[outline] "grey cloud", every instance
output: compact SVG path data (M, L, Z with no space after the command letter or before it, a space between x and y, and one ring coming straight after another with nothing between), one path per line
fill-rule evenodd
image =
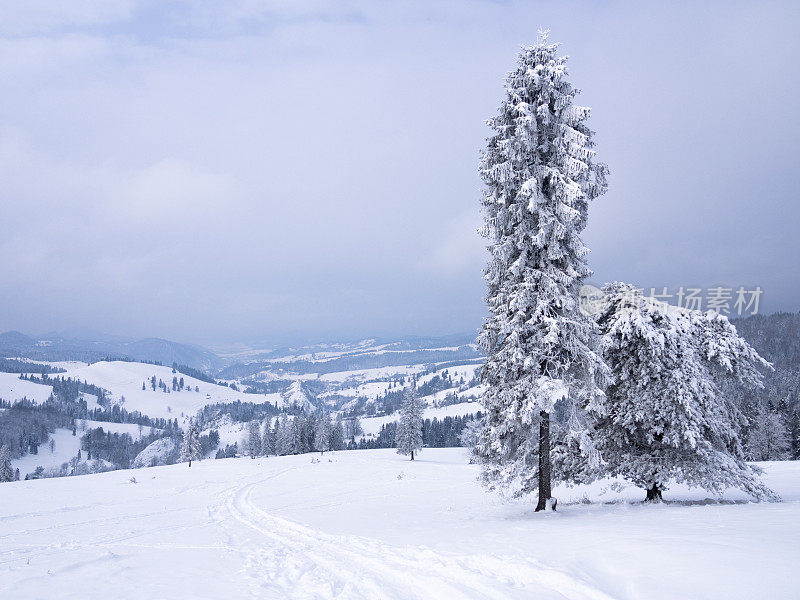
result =
M123 334L167 336L197 342L275 336L355 337L369 334L444 333L475 328L483 318L482 241L477 235L480 184L476 172L478 154L488 132L483 121L495 111L519 45L533 41L539 26L548 26L571 58L572 80L584 91L579 99L592 107L600 157L611 167L610 192L593 206L586 236L598 282L624 278L640 285L762 285L766 310L797 310L798 285L794 151L800 124L794 105L800 86L796 67L798 10L792 2L751 5L730 3L664 8L633 3L404 3L316 3L167 3L139 2L100 9L87 2L55 19L9 11L0 32L0 250L0 328L35 332L83 325Z

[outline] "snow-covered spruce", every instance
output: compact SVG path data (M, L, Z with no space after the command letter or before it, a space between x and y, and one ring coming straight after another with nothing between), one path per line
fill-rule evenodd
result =
M762 406L750 425L747 434L747 441L745 445L745 454L747 459L756 461L779 460L789 460L791 456L791 438L787 427L780 415Z
M0 482L9 482L15 480L15 473L11 461L11 453L9 447L4 444L0 449Z
M477 449L484 465L484 481L491 487L502 487L518 495L539 488L538 510L548 507L551 491L549 424L554 403L564 396L581 408L601 409L603 398L602 389L608 372L596 349L595 323L578 310L578 293L583 280L591 274L586 261L587 250L579 236L587 224L588 203L606 190L606 167L595 161L593 134L586 124L590 109L572 104L577 91L567 80L566 57L557 57L557 44L549 44L544 32L536 45L521 50L517 68L506 77L506 96L497 115L487 122L494 131L478 170L486 186L483 201L485 216L484 234L490 241L491 258L484 272L488 287L487 301L490 314L477 341L488 356L480 378L489 387L483 401L487 410L486 425Z
M184 432L181 448L180 458L181 462L188 462L188 466L191 467L192 460L198 460L202 458L198 432L194 424L190 424Z
M412 462L414 458L414 453L421 451L423 440L422 432L423 424L423 414L425 407L424 401L419 397L415 384L411 384L406 391L400 410L400 416L395 439L398 454L410 455Z
M731 376L744 386L761 386L760 368L772 368L738 334L727 318L711 311L704 313L673 307L652 298L644 297L639 290L626 284L615 283L605 287L610 305L598 318L603 334L602 346L605 360L612 370L614 381L607 389L604 413L599 414L595 426L595 439L609 473L621 476L644 488L648 501L658 501L669 482L687 483L720 494L728 487L740 488L757 499L774 499L774 494L760 482L757 470L746 464L737 432L738 409L719 391L718 380Z
M248 430L246 442L246 446L249 454L254 459L262 454L262 447L261 426L258 421L252 421L248 423Z
M285 413L276 423L276 454L280 456L288 455L294 453L294 428L293 421L289 420Z
M266 421L263 429L262 446L262 450L265 455L275 455L277 452L277 435L278 419L275 419L275 427L271 426L271 418Z
M328 413L323 412L317 417L316 428L314 434L314 449L322 454L325 451L330 449L331 430L330 417Z
M344 421L340 412L337 416L330 433L330 450L343 450L345 446Z

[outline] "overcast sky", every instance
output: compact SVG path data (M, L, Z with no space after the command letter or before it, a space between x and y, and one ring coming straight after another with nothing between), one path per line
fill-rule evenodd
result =
M484 315L483 242L475 231L480 224L477 160L488 133L484 121L495 112L520 45L534 42L541 26L562 44L581 103L592 107L599 157L611 170L609 192L592 205L586 237L596 281L625 280L643 286L762 286L761 312L800 309L798 142L800 130L800 2L623 3L619 2L341 2L5 0L0 8L0 328L36 333L79 327L132 336L157 336L202 343L260 339L281 341L405 334L442 334L478 328Z

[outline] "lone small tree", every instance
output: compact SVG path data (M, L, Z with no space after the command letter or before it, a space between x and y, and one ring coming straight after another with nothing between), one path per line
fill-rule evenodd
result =
M400 409L400 420L397 427L395 439L398 454L410 455L410 460L414 461L414 453L421 450L423 441L422 436L424 403L417 393L416 387L413 382L406 391Z
M190 467L193 459L199 460L201 457L201 450L198 433L195 425L190 423L184 433L181 448L181 462L188 462L188 466Z
M477 341L488 357L480 375L487 388L483 401L487 411L485 428L476 448L484 463L484 481L491 487L501 486L523 495L538 486L539 498L536 511L551 507L550 416L556 401L565 398L583 408L600 408L607 371L596 348L595 323L578 309L578 294L582 283L591 273L586 261L587 250L580 236L587 223L588 203L606 190L606 166L595 161L593 133L586 124L590 109L572 104L577 91L567 80L566 57L557 57L557 44L548 44L546 32L540 32L539 42L520 51L517 68L506 77L506 96L497 114L487 122L493 130L479 168L485 187L483 202L486 223L481 233L490 240L490 260L485 270L489 316Z
M7 445L3 445L0 449L0 482L9 482L15 480L15 472L12 466L11 459L11 453L9 448Z
M772 368L738 333L726 318L714 312L703 313L670 306L653 298L644 297L638 289L625 284L616 283L605 287L609 304L599 317L603 335L604 356L613 373L614 381L606 390L605 412L598 416L595 426L597 445L609 472L627 479L646 489L646 501L660 501L669 481L682 482L718 493L729 487L740 488L758 499L776 497L757 479L758 471L745 463L736 425L741 416L738 410L719 390L718 382L731 376L741 384L752 387L762 386L759 368Z

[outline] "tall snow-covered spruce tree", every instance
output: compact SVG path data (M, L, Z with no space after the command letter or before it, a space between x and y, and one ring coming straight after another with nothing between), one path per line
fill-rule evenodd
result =
M425 404L418 394L415 384L413 382L406 391L400 409L400 420L398 424L395 439L398 454L410 455L412 462L414 459L414 453L421 450L423 442L422 434L423 426L423 413Z
M595 323L579 311L578 294L582 283L591 273L586 261L587 249L579 236L586 226L589 202L605 191L607 168L595 160L593 133L586 124L590 109L572 104L578 91L567 80L566 57L557 55L557 44L548 43L546 32L541 32L537 44L521 49L517 67L506 78L506 93L497 115L487 121L493 131L478 169L485 184L483 203L486 224L481 233L489 239L490 260L485 270L489 316L477 340L488 357L480 375L487 388L483 401L487 410L486 423L476 451L483 457L485 482L492 487L500 486L520 495L539 487L538 511L551 507L550 416L556 401L564 398L582 408L599 408L603 402L602 387L608 372L595 347Z
M720 390L719 385L726 377L748 387L761 387L760 368L772 368L737 332L727 318L711 311L705 313L678 308L642 295L640 291L627 284L615 283L605 287L609 303L598 319L603 333L603 353L615 380L609 385L603 414L598 416L594 434L608 473L621 476L644 488L647 501L659 501L669 482L685 483L719 493L730 487L740 488L757 499L774 498L774 494L758 480L758 471L744 462L745 455L737 435L737 423L743 418L736 407Z

